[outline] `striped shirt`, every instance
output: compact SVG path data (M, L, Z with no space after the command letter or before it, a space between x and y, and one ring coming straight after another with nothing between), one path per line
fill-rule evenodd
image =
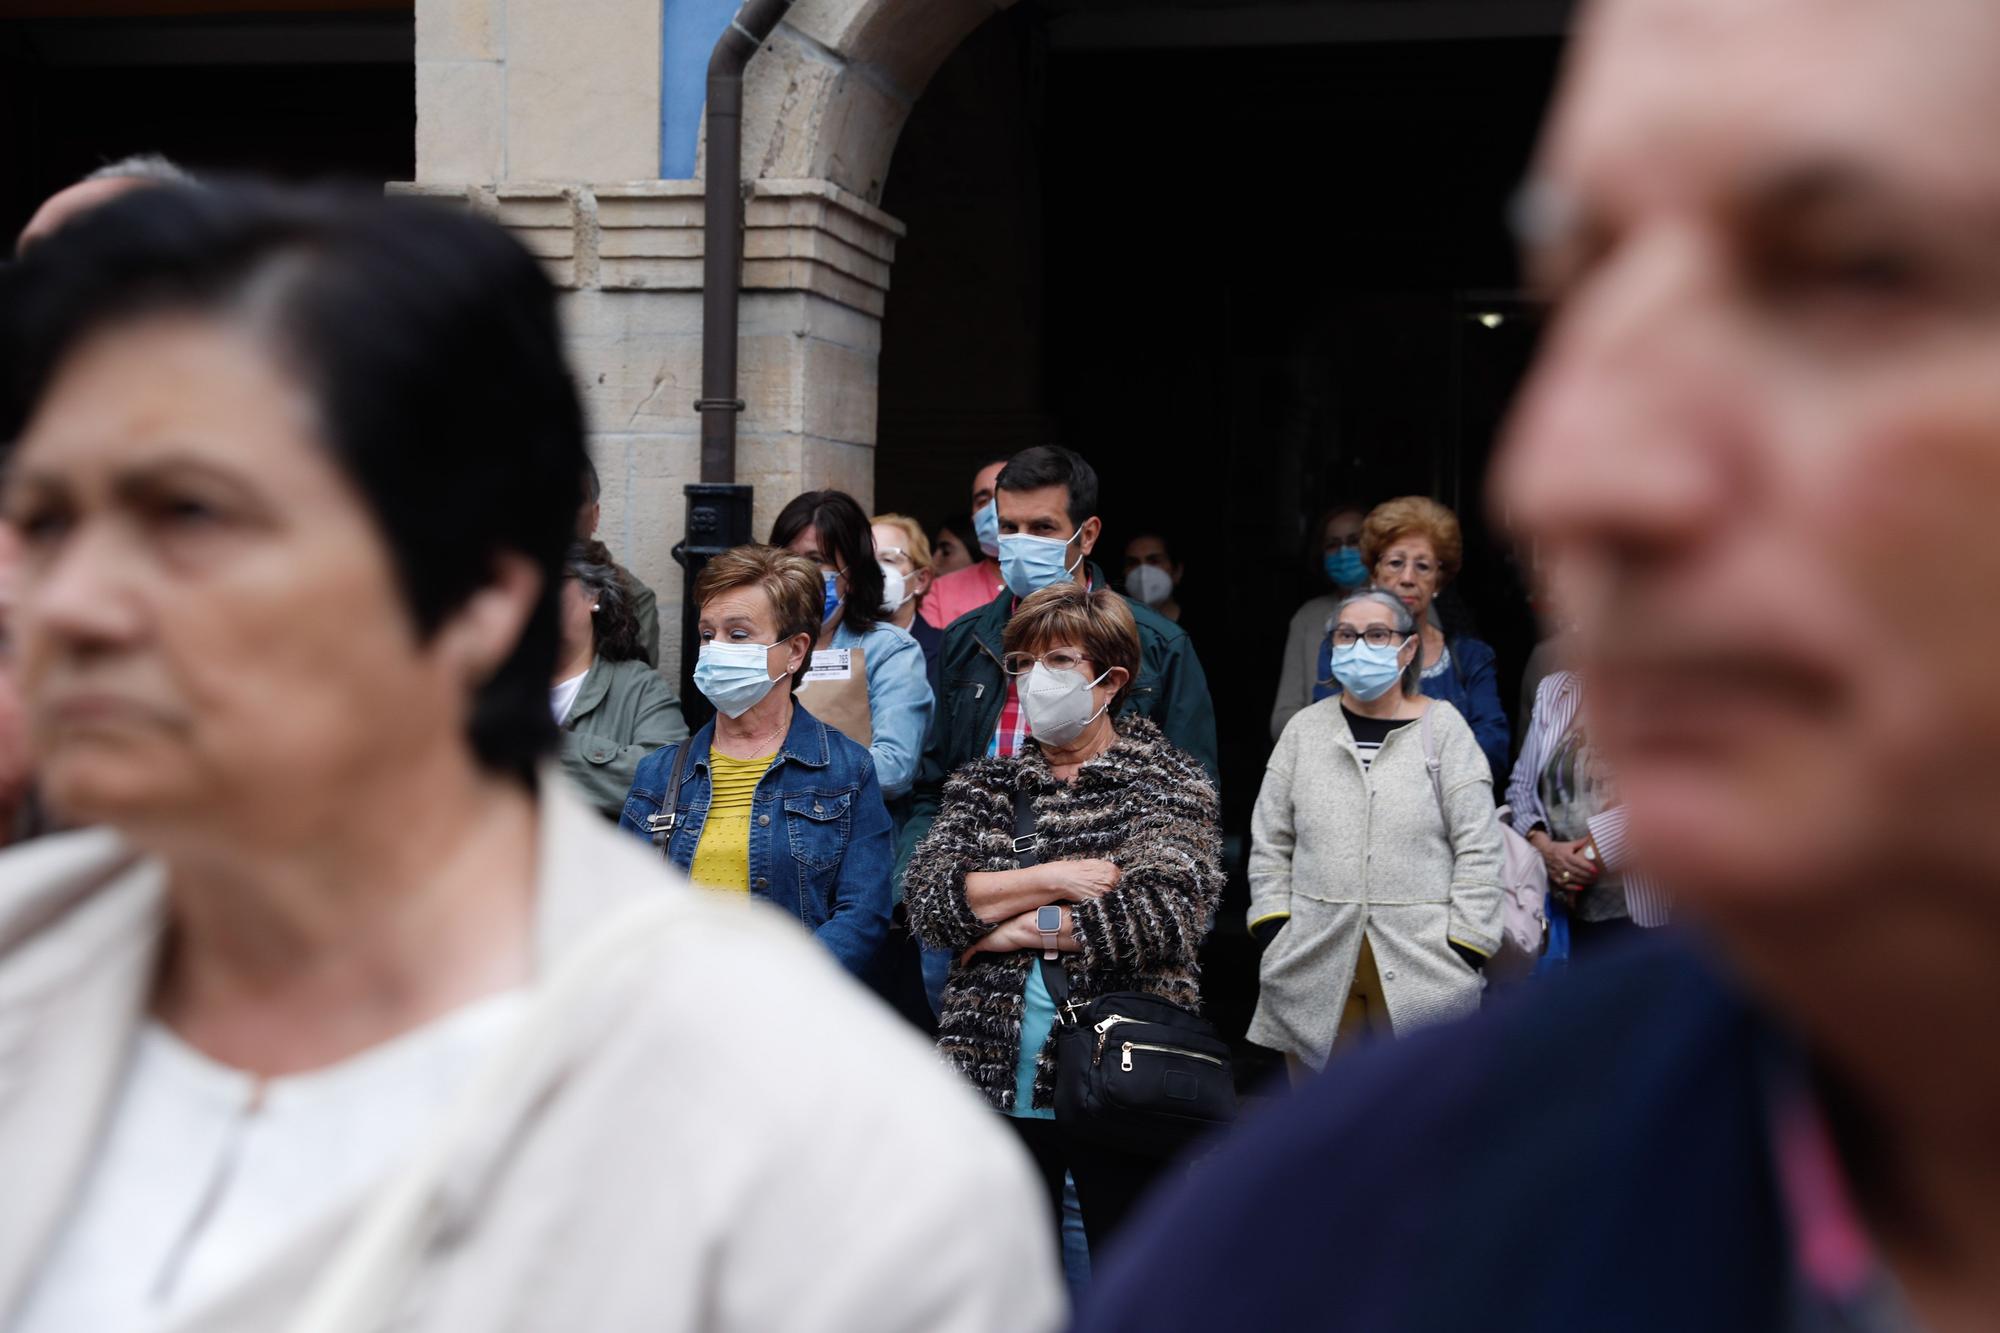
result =
M1524 836L1539 825L1546 828L1549 822L1541 801L1540 784L1544 768L1574 726L1583 698L1582 682L1574 672L1556 671L1545 678L1538 690L1525 741L1508 783L1507 798L1513 827ZM1587 821L1603 869L1620 874L1632 922L1643 927L1663 926L1671 919L1671 899L1663 888L1627 869L1627 810L1621 806L1604 811Z
M1377 719L1356 714L1342 703L1342 711L1365 773L1370 769L1373 759L1390 733L1409 724L1412 719Z

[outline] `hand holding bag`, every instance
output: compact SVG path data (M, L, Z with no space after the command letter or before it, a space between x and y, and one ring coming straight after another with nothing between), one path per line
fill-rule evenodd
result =
M1037 963L1057 1010L1055 1115L1059 1124L1080 1138L1122 1151L1170 1155L1215 1126L1234 1121L1237 1107L1229 1049L1206 1020L1160 997L1140 992L1113 992L1080 1005L1070 1001L1067 977L1060 961L1043 958ZM1023 868L1039 863L1039 837L1030 796L1015 788L1015 853Z

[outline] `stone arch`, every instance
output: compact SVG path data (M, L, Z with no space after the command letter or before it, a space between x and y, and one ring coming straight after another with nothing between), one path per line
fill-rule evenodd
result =
M1012 4L1015 0L799 0L750 64L745 75L744 174L754 180L824 180L871 204L879 204L897 139L913 105L941 64L973 30Z

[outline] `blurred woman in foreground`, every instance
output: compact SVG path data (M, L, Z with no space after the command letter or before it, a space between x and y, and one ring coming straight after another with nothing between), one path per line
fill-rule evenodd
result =
M19 673L43 790L61 818L102 827L38 840L0 858L0 1325L20 1333L81 1329L901 1328L1051 1326L1060 1318L1054 1263L1034 1234L1035 1187L997 1129L793 928L689 892L570 793L550 760L559 578L580 495L581 421L546 278L514 241L472 215L415 202L160 187L108 205L38 246L0 291L0 438L15 441L0 501L26 542L17 615Z

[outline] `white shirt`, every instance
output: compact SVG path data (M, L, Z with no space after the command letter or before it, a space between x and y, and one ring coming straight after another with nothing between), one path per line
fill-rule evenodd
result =
M518 990L482 1000L327 1069L265 1081L207 1058L155 1021L144 1026L92 1168L13 1333L75 1333L79 1330L143 1331L165 1327L257 1273L267 1258L330 1215L352 1210L421 1141L465 1081L510 1032L527 1000Z
M581 685L588 674L587 671L557 683L551 689L551 704L554 720L559 725L565 721L580 690Z

